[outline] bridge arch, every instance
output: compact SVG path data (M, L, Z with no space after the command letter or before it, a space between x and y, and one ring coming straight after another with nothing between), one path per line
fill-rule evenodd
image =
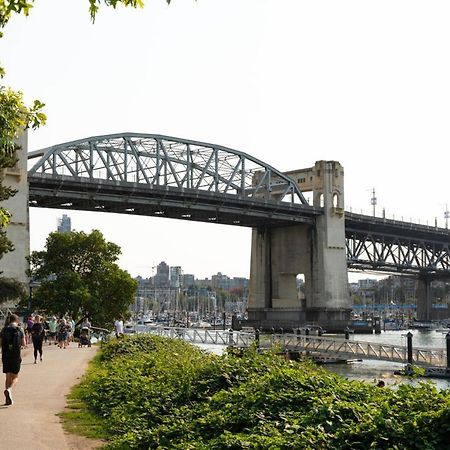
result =
M304 205L308 203L294 180L271 166L243 152L218 145L154 134L128 133L120 133L86 138L52 146L47 148L29 153L28 160L37 160L29 172L29 176L99 180L108 183L133 183L184 190L204 191L218 194L233 195L243 199L261 200L275 202L288 202Z

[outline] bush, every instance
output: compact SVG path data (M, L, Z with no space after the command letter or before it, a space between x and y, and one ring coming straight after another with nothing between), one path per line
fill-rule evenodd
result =
M241 357L229 354L220 357L205 352L182 341L142 335L109 342L94 363L77 392L81 399L95 415L102 418L106 433L110 438L107 447L113 449L137 448L142 449L327 449L450 449L450 394L446 391L437 391L431 384L421 384L418 388L402 385L397 390L383 389L363 382L349 381L307 362L292 362L271 353L261 355L250 349Z

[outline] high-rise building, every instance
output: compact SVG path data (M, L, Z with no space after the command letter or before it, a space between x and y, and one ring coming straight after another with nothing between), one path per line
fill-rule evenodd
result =
M182 281L182 270L180 266L172 266L174 267L170 267L170 286L174 288L180 288Z
M64 214L63 215L62 217L58 219L57 231L60 233L67 233L71 232L71 219L68 215Z
M157 272L154 277L154 283L155 287L167 287L169 286L170 274L170 268L164 261L157 265Z

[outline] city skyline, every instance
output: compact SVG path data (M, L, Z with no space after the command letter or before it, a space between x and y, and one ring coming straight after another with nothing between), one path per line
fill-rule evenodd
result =
M212 142L245 151L283 171L307 167L322 159L341 161L345 170L347 208L371 210L372 188L376 188L379 213L385 207L387 215L433 223L436 216L442 227L448 196L446 169L450 161L448 154L450 139L447 133L450 64L445 57L450 35L446 22L450 8L444 1L424 10L419 3L402 1L386 6L353 2L310 4L288 1L280 8L278 2L219 0L208 2L183 2L167 7L163 1L150 2L142 11L101 9L94 27L90 24L86 4L68 2L55 21L51 4L37 3L28 17L13 17L2 40L3 60L7 70L6 83L24 91L29 101L37 97L47 104L48 125L30 135L30 150L82 137L120 131L154 132ZM134 275L143 271L148 255L155 261L172 258L199 275L220 271L248 277L250 271L250 229L156 218L80 212L70 212L77 230L101 229L107 239L122 246L121 266ZM61 211L31 209L31 250L40 250ZM28 44L37 37L47 52L36 52ZM350 274L350 279L367 276Z

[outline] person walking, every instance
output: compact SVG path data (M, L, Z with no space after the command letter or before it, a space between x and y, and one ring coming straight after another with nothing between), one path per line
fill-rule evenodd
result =
M49 344L50 346L52 342L52 340L55 345L57 345L57 334L58 324L57 320L55 316L54 316L48 321L49 331Z
M116 338L119 338L123 336L124 334L124 325L123 321L121 317L120 317L114 322L115 332Z
M31 329L31 333L33 346L34 350L34 364L37 364L37 356L39 352L40 360L42 363L42 356L43 352L42 348L44 339L45 331L41 316L37 315L34 319L34 323Z
M81 324L81 328L86 328L91 329L92 327L92 326L89 320L89 317L85 317L82 322Z
M33 316L31 315L29 315L26 321L26 326L25 335L26 345L28 345L30 343L31 339L31 329L34 323Z
M68 327L65 319L63 317L60 321L58 328L58 340L59 348L66 348L68 343Z
M7 324L0 333L0 337L2 352L3 373L5 373L5 388L4 392L5 398L5 405L8 406L13 404L12 390L17 382L22 360L21 357L21 350L26 345L24 332L19 328L19 317L12 313L7 320Z
M75 326L75 322L71 316L69 316L67 320L67 324L70 329L69 331L68 329L68 346L72 341L73 343L74 338Z

